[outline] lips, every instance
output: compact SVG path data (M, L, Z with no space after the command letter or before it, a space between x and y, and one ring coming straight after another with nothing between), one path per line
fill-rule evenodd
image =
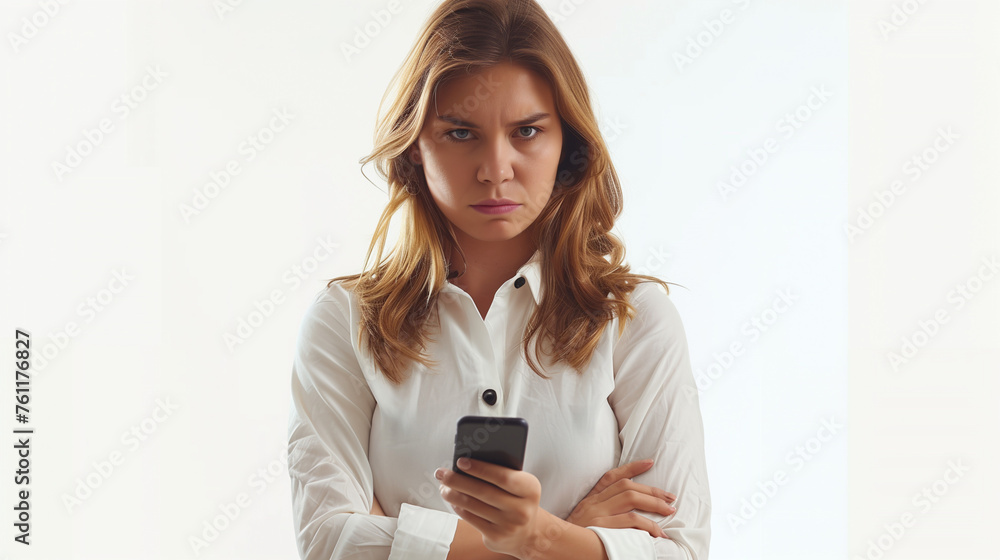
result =
M520 207L520 204L514 203L503 203L501 204L488 204L472 205L472 208L481 213L490 214L502 214L510 212Z
M499 199L489 199L473 205L471 206L498 206L519 205L516 202L505 198Z

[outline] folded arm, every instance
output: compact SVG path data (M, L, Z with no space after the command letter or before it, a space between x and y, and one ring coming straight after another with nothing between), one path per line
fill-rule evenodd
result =
M398 519L374 514L373 476L368 458L368 443L375 400L362 371L352 343L349 300L334 293L321 293L307 310L297 338L291 381L291 401L288 434L288 462L296 543L301 558L309 560L395 560L401 558L417 560L445 560L457 525L454 514L403 504Z
M615 387L608 399L617 419L622 450L619 466L642 459L654 459L652 468L634 477L634 481L674 494L676 511L668 516L636 510L656 522L669 538L656 538L639 529L613 529L590 527L602 538L611 560L707 560L709 551L711 504L704 447L704 435L697 390L691 370L686 337L678 311L666 292L656 283L642 283L636 287L631 300L638 313L617 342L614 352Z

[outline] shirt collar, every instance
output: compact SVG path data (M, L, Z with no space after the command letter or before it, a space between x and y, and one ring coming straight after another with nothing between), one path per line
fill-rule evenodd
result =
M518 278L524 277L526 283L520 288L527 286L536 304L540 305L543 294L543 286L541 276L541 263L542 257L541 250L537 249L527 262L520 267L515 275L510 281L516 284ZM446 281L444 290L451 291L460 289Z
M541 275L541 270L542 258L541 251L539 248L526 263L520 267L515 278L524 277L525 282L531 293L535 301L536 305L540 305L543 294L543 285Z

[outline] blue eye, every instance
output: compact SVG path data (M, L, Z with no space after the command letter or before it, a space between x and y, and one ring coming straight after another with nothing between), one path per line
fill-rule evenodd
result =
M469 137L458 138L452 135L455 133L471 133L470 129L453 129L445 132L445 138L452 142L461 143L469 141ZM536 133L529 136L520 136L521 139L525 141L531 141L535 139L541 131L539 127L532 126L519 127L519 131L532 130Z

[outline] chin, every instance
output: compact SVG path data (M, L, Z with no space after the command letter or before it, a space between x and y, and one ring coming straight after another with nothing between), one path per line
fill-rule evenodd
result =
M520 235L524 230L511 230L506 228L502 231L497 231L497 229L484 229L474 230L467 235L475 240L483 242L500 242L512 240Z

